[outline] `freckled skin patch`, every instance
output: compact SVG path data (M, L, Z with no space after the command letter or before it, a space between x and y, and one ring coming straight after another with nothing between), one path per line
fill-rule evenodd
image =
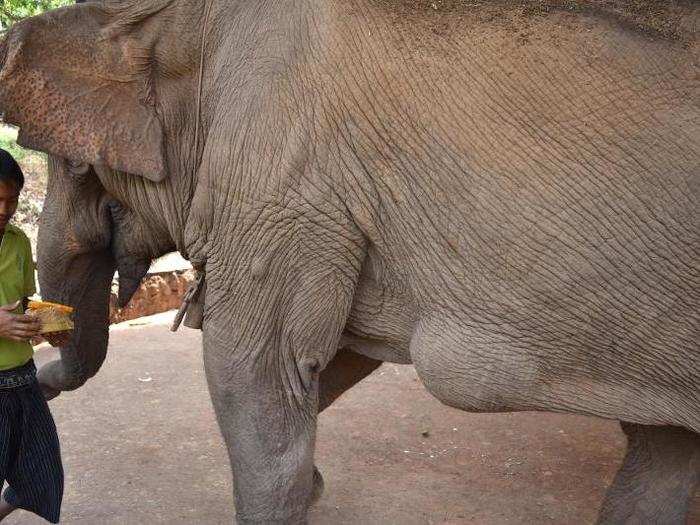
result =
M133 76L124 57L112 56L103 49L110 44L99 36L99 19L93 6L81 6L82 13L92 12L93 16L80 18L69 9L20 22L9 32L4 66L0 74L0 80L5 88L0 95L0 106L6 110L5 120L9 123L21 124L18 140L24 146L53 153L62 157L94 164L104 162L117 169L140 174L155 180L163 180L165 167L162 155L163 139L161 125L152 109L139 102L140 85L145 81ZM81 23L82 32L53 43L55 18L64 24ZM139 149L133 150L133 144L140 144ZM37 67L39 56L43 66ZM30 40L24 37L29 34L34 35Z

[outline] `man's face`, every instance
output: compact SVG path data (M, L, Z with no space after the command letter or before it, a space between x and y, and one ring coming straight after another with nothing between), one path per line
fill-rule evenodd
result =
M0 181L0 232L4 231L5 228L14 214L17 208L19 195L19 191L14 182L8 181Z

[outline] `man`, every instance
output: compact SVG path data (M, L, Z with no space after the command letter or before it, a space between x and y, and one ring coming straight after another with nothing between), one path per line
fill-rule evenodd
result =
M19 196L24 184L22 171L10 154L0 148L0 306L0 396L0 486L7 480L8 486L0 500L0 521L17 508L28 510L53 523L58 523L63 491L63 472L58 438L54 422L37 380L30 339L38 335L40 328L38 321L24 313L28 297L35 293L34 265L29 240L21 230L9 223L17 208ZM51 344L62 344L66 341L48 339Z

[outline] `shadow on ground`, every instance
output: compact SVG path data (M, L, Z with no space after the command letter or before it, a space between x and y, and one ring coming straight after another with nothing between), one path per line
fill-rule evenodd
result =
M325 476L326 493L310 516L311 525L378 524L593 524L604 491L615 472L625 444L617 423L589 418L536 413L489 415L467 414L443 406L427 394L410 367L385 365L332 406L320 418L316 461ZM62 523L111 525L150 524L229 524L234 521L228 462L209 402L202 366L199 332L184 329L176 335L167 331L168 315L116 327L112 332L109 357L100 375L77 392L64 394L51 403L61 438L67 479ZM43 521L22 511L6 521L10 524L37 524ZM39 361L53 357L49 350L39 351Z

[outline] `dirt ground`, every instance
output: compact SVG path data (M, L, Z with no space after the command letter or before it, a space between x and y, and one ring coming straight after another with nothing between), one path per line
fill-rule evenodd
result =
M316 460L325 477L326 492L309 517L312 525L375 524L593 524L604 490L613 476L624 449L624 439L616 423L591 418L532 413L489 415L466 414L443 406L425 392L410 366L385 365L321 415ZM113 328L109 357L100 375L78 391L64 394L51 403L61 437L67 480L62 523L112 525L149 524L229 524L233 522L231 483L227 459L209 401L202 368L198 332L185 329L174 336L164 325L171 313ZM22 512L7 520L8 524L38 524L44 521ZM41 350L39 361L52 357L50 350ZM700 524L700 512L696 512L690 523Z

